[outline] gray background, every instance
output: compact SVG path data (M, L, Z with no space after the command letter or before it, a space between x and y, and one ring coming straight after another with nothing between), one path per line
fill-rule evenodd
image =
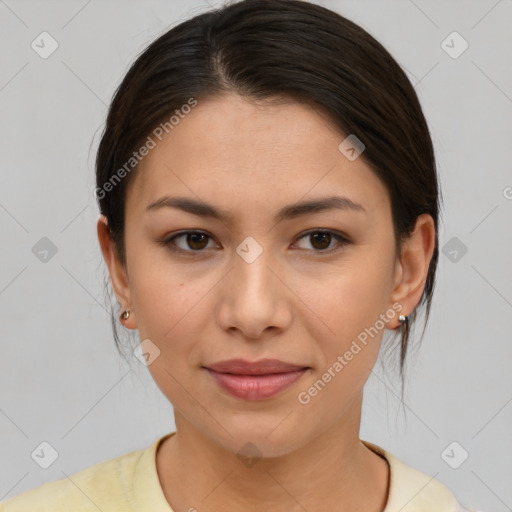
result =
M0 224L2 243L0 277L0 501L51 480L63 478L93 464L145 447L174 428L172 408L138 360L128 365L116 352L104 299L102 259L96 235L97 207L94 198L94 154L112 93L138 53L165 29L208 8L202 1L30 1L0 0L0 133L1 155ZM438 159L445 202L440 232L441 258L430 324L416 357L410 360L404 403L400 408L399 379L377 365L366 387L361 437L382 446L407 463L445 483L463 502L487 511L512 511L512 364L512 269L511 264L512 162L512 1L336 0L319 2L361 25L383 43L408 74L417 91L431 129ZM30 456L43 440L55 448L59 458L47 469L42 469ZM44 60L30 46L43 30L49 32L60 46ZM458 58L450 57L441 44L455 30L470 44ZM33 253L44 236L58 249L43 262ZM460 49L460 41L451 39L452 53ZM456 469L449 467L461 462L465 450L470 456Z

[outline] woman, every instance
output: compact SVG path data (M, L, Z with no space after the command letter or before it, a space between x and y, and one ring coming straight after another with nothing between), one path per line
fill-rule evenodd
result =
M176 431L157 440L152 446L91 467L67 479L48 483L0 505L1 511L29 510L260 511L463 511L453 492L436 480L408 466L381 447L359 439L363 387L377 359L384 331L394 330L399 339L402 378L411 326L421 305L430 310L438 256L439 193L432 141L414 89L397 63L379 43L359 26L323 7L296 0L246 0L194 17L163 34L136 59L114 96L96 158L96 195L99 205L98 238L120 308L120 320L126 329L138 330L141 342L139 356L175 410Z

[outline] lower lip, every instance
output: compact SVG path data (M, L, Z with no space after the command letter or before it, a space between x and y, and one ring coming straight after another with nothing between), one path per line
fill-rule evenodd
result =
M289 372L276 374L262 375L240 375L221 373L208 369L207 370L221 388L234 396L247 400L262 400L270 398L285 390L298 380L305 373L307 369L305 368L300 370Z

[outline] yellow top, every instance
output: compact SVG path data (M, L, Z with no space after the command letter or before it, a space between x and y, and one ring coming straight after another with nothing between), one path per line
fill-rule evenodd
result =
M74 474L71 477L49 482L20 494L0 503L0 512L27 512L31 511L46 512L99 512L131 512L136 511L153 512L173 512L163 493L156 468L156 452L159 444L173 432L160 438L147 448L131 452L121 456L92 466ZM457 512L470 511L461 507L452 493L438 481L406 465L387 451L374 444L361 440L367 447L384 457L390 466L390 485L388 499L384 512Z

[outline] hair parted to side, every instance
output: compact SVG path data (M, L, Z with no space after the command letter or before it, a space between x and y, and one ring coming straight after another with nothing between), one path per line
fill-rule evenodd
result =
M198 15L168 30L151 43L135 60L113 96L96 157L96 196L101 214L106 216L120 261L126 265L124 234L126 190L137 171L137 165L107 192L104 186L132 156L157 126L193 99L198 102L207 97L232 91L250 100L274 100L280 98L310 104L326 115L344 135L354 134L365 144L365 150L360 156L382 181L390 195L397 255L404 241L412 232L419 215L426 213L432 216L436 229L435 247L420 305L427 304L422 339L428 320L433 294L438 257L438 220L441 197L432 140L416 92L403 70L383 46L361 27L329 9L302 0L243 0ZM409 317L393 338L400 334L400 372L403 396L404 368L411 328L417 316L416 310L402 312ZM112 324L115 342L120 353L116 324L119 313L112 313Z

